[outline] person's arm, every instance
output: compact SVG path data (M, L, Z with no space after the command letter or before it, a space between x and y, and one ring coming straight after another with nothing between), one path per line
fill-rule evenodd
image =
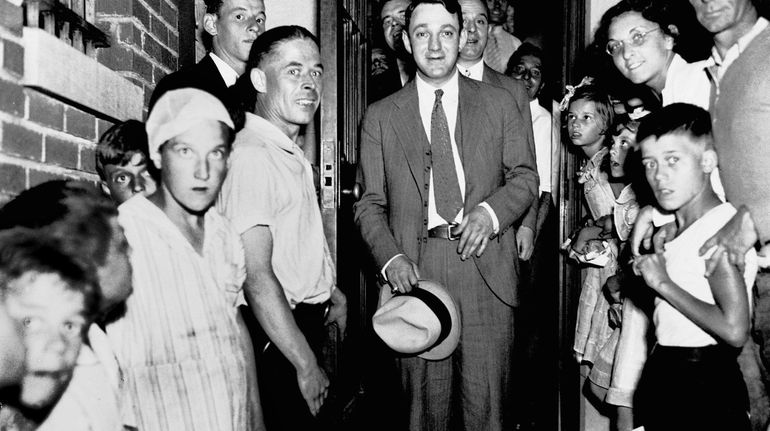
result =
M272 269L272 259L273 241L271 232L267 226L257 225L241 234L246 258L246 278L244 290L251 308L268 337L296 369L299 388L312 414L317 414L327 394L329 380L319 364L307 341L295 322L282 288Z
M634 265L639 269L647 284L659 294L676 309L710 335L732 346L739 348L747 341L749 333L749 314L748 297L742 276L735 267L729 263L726 256L721 255L708 281L716 304L710 304L702 301L680 287L670 279L665 268L665 259L662 253L656 253L636 257Z
M758 233L751 215L746 206L740 206L736 213L716 234L706 241L700 249L700 254L703 255L709 252L711 248L716 247L711 256L707 259L706 270L706 275L711 274L718 264L721 259L722 255L726 256L729 263L736 265L739 269L743 269L745 264L744 260L746 252L755 245L758 239Z
M354 218L363 238L383 276L392 287L402 292L406 292L416 285L419 278L416 264L409 259L398 246L389 225L387 210L389 204L386 190L381 126L378 119L389 117L384 113L375 112L377 104L368 110L362 123L360 147L359 177L364 191L359 201L354 204Z
M504 183L484 200L491 208L498 220L501 233L508 228L527 212L531 212L533 201L537 199L538 179L535 161L534 146L531 140L522 130L531 129L531 120L525 122L510 93L504 92L502 97L491 100L500 102L499 106L490 106L494 110L498 109L502 112L503 142L502 162L504 173ZM462 256L481 255L485 249L493 230L491 215L484 207L477 206L466 214L457 232L462 234L458 246L458 251ZM527 225L534 228L536 212Z

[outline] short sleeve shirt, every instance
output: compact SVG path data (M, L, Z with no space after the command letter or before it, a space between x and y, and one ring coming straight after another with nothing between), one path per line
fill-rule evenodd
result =
M273 270L284 291L287 300L293 309L298 303L322 303L328 299L335 284L334 267L323 230L323 224L314 186L311 166L301 149L277 127L261 117L247 112L245 126L237 135L230 158L230 168L217 202L217 207L233 224L240 235L256 226L268 226L273 240L272 260Z

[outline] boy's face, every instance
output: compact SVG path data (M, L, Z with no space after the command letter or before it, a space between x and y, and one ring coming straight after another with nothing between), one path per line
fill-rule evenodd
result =
M226 174L229 148L222 124L215 120L204 120L164 144L160 149L162 184L168 202L174 201L184 211L191 214L201 214L211 206L216 198Z
M579 99L570 103L568 113L566 117L569 136L573 144L579 147L588 146L602 142L603 124L598 113L594 102L584 99Z
M9 281L7 288L6 303L9 315L22 327L24 343L26 347L26 369L21 385L20 401L27 408L40 408L49 406L58 400L70 381L83 340L86 325L84 297L82 293L74 291L56 274L29 272L16 279Z
M647 180L660 206L669 211L678 210L690 203L709 185L709 174L711 169L707 169L703 163L704 151L699 143L694 141L689 135L681 134L667 134L659 138L649 137L641 142L642 160Z
M625 170L624 168L626 159L629 153L635 151L638 147L636 140L636 133L622 126L620 131L613 136L613 143L610 152L610 162L611 176L615 178L621 178L625 176Z
M102 183L105 190L118 205L121 204L136 194L140 194L148 196L155 192L157 186L155 181L150 174L148 170L148 162L142 153L134 153L127 164L123 165L107 164L104 168L106 178Z
M8 314L5 303L0 300L0 347L0 384L0 388L11 385L18 384L22 379L24 370L25 350L21 335L21 328Z

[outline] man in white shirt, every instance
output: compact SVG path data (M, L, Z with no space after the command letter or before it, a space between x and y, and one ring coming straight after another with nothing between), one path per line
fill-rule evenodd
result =
M205 0L206 10L203 20L203 42L209 52L200 62L168 75L159 81L150 99L149 110L151 110L160 96L169 90L187 87L198 88L213 94L227 106L227 88L233 85L239 76L243 73L253 41L265 31L266 18L264 0Z
M495 70L501 73L505 71L508 60L513 53L522 43L520 39L513 35L513 6L509 0L485 0L489 11L489 42L484 51L484 60Z

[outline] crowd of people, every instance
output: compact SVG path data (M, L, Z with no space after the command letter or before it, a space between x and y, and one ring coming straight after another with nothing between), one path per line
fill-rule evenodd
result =
M587 399L607 420L601 429L650 431L694 429L765 430L770 425L767 368L770 363L769 191L762 147L769 124L770 68L766 67L770 28L751 0L689 0L696 19L714 37L710 58L689 64L677 50L678 26L665 0L621 0L604 14L591 44L636 91L589 76L565 89L560 104L545 94L553 75L542 47L513 35L513 5L501 0L387 0L381 6L383 49L372 54L381 64L371 70L380 78L361 124L359 179L363 193L354 206L355 225L379 273L381 306L418 300L431 311L440 307L433 292L451 309L451 320L437 313L438 329L426 346L388 353L398 373L400 394L390 407L405 430L494 430L527 429L528 392L543 383L531 374L537 354L517 355L517 349L538 351L541 291L554 288L558 248L554 246L562 151L572 152L583 161L574 182L581 187L586 215L559 249L583 270L572 348ZM163 77L152 94L147 121L130 120L113 125L97 141L95 165L101 184L70 180L48 181L24 191L0 208L0 430L326 430L323 418L331 383L321 355L331 324L344 337L348 316L346 295L336 286L335 263L325 237L305 131L322 101L324 67L317 38L305 28L289 25L267 29L264 0L207 0L203 24L207 55L198 63ZM390 346L410 344L390 330Z

